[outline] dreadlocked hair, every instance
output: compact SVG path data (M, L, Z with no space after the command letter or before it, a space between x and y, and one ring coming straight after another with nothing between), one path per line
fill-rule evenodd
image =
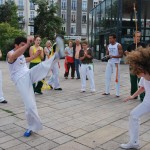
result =
M127 56L126 58L126 62L130 65L132 69L131 70L132 73L137 75L141 73L146 73L150 74L150 47L144 48L140 47L134 51L130 52Z

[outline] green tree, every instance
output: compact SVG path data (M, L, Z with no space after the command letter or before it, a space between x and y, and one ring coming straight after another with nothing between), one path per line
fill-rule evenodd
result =
M39 34L42 38L46 37L52 39L53 41L55 33L60 34L65 34L61 29L62 24L62 20L60 16L56 15L57 13L58 8L57 5L54 4L49 6L47 0L33 0L31 1L38 5L37 14L37 15L34 20L34 22L35 34Z
M19 28L18 19L19 19L17 15L17 8L16 4L12 1L10 1L6 2L4 3L6 4L0 5L0 23L5 22L5 23L9 23L12 27L14 27L18 29Z
M10 26L8 23L0 23L0 34L1 32L0 37L0 48L2 51L3 55L3 59L7 58L6 57L7 51L13 48L12 46L15 38L19 36L25 36L25 33L22 31Z

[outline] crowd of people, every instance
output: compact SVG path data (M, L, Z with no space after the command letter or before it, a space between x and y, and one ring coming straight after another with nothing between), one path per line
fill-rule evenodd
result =
M48 73L51 71L51 76L47 82L50 87L55 90L63 90L60 86L59 79L59 67L60 67L58 58L60 53L56 50L57 48L57 41L53 44L49 39L46 43L44 49L40 46L41 42L40 36L28 37L27 39L23 37L19 37L15 39L14 45L14 49L9 51L7 55L7 60L8 66L10 73L11 78L20 93L25 106L25 110L28 126L26 131L24 134L25 137L30 137L31 133L42 129L42 124L40 118L38 114L37 108L35 100L35 93L39 94L43 94L41 90L45 79ZM139 118L146 113L150 112L150 101L149 103L150 95L150 48L145 48L144 44L140 42L141 33L138 31L136 31L133 36L133 43L129 45L126 51L124 52L121 44L116 41L116 34L109 34L109 44L106 48L106 53L108 60L105 73L105 92L101 95L110 95L110 88L111 78L114 74L114 82L116 90L116 97L120 97L120 61L124 54L127 58L127 61L129 65L130 76L131 86L131 95L123 101L126 101L138 98L138 95L140 95L141 104L131 111L129 119L129 127L130 139L129 143L125 144L121 144L121 147L125 149L134 148L139 149ZM69 40L68 45L64 51L65 56L64 63L64 78L68 80L70 68L71 70L71 79L75 79L75 71L76 73L76 78L77 80L81 79L81 93L86 92L86 80L88 79L90 83L90 89L93 94L97 90L95 89L94 74L93 53L87 41L82 41L78 38L76 38L75 43L71 40ZM0 71L0 103L8 103L3 96L2 87L2 74ZM29 57L25 58L23 54L29 47ZM28 69L26 62L30 63ZM2 57L2 53L0 51L0 57ZM32 47L30 43L34 43Z

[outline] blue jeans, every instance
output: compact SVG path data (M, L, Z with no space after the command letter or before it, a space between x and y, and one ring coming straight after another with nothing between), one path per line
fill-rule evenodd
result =
M77 76L77 78L80 78L79 67L80 64L81 66L81 63L79 59L75 59L75 68Z

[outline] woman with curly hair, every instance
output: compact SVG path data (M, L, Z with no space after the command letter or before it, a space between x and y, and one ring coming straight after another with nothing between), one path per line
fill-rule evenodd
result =
M141 77L139 84L140 87L139 88L135 93L124 100L125 102L133 99L145 91L146 94L145 95L143 102L140 104L130 112L129 121L129 129L130 141L126 144L121 144L121 148L128 149L132 148L139 149L139 118L143 115L149 112L150 112L150 47L146 48L139 48L135 51L132 52L128 54L127 59L127 63L129 63L132 67L132 73L136 74L140 79Z

